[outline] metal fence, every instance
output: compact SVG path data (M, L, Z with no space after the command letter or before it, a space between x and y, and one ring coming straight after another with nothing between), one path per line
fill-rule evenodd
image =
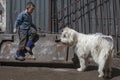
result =
M61 27L70 26L75 29L79 31L84 33L88 33L101 32L105 34L109 34L116 35L116 29L118 33L118 29L115 28L118 28L119 24L119 14L120 4L119 6L120 1L118 0L51 0L54 1L54 10L52 14L53 16L54 14L54 18L52 20L54 24L54 25L51 26L56 26L60 27L58 29Z
M52 20L52 26L55 31L59 32L62 27L68 26L80 32L85 33L93 33L100 32L107 35L112 35L114 37L115 43L115 48L117 52L120 48L120 31L120 1L118 0L51 0L54 1L54 12L51 14L55 16L54 17Z
M115 48L118 52L120 48L120 27L119 29L120 23L120 0L7 0L7 31L10 32L12 31L12 27L15 20L17 16L20 11L24 10L25 4L29 1L31 1L36 4L36 9L33 14L33 20L36 25L37 25L38 29L41 28L42 30L43 31L49 33L59 33L62 28L66 26L68 26L80 32L85 33L93 33L100 32L104 34L111 35L114 37L115 43Z

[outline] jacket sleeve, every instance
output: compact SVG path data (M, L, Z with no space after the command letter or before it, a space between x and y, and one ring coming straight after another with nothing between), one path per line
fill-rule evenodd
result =
M14 24L14 28L17 28L22 24L23 20L23 14L21 14L23 13L19 14Z
M32 22L31 27L34 28L37 32L37 29L36 24L35 26Z

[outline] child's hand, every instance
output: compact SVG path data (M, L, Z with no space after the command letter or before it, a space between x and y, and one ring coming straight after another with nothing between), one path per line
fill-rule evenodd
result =
M17 31L17 29L15 27L13 30L13 33L16 33Z

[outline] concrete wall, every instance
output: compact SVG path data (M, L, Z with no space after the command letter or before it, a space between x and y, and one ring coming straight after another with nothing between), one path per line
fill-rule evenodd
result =
M55 41L58 37L59 40L59 35L57 34L48 34L40 33L39 36L40 37L38 41L36 42L34 47L32 51L33 51L33 53L36 58L37 59L33 62L53 62L51 63L56 62L72 62L73 55L74 53L73 54L72 49L71 47L70 51L67 51L68 48L66 48L68 47L60 43L56 43ZM14 61L15 59L16 53L15 55L19 42L18 37L17 35L9 34L0 34L0 61L3 60ZM29 53L24 54L26 55L26 60L30 60L28 58Z

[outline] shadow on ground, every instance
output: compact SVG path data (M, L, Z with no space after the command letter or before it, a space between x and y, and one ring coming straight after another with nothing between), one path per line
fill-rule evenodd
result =
M119 76L120 76L120 69L116 68L112 68L112 78Z
M120 76L120 69L116 68L112 68L112 75L111 73L112 77L110 78L104 78L104 80L111 80L112 78ZM97 70L99 68L97 66L93 66L91 65L87 67L86 71L90 71Z

